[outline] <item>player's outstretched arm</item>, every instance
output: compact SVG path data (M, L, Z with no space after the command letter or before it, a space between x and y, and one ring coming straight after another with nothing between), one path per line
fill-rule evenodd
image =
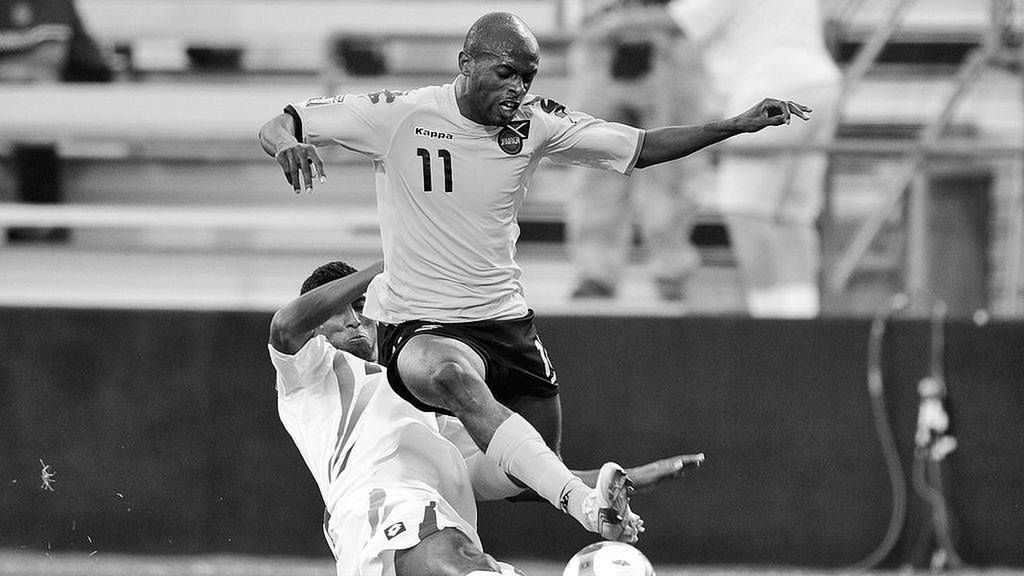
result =
M639 493L646 492L659 483L684 476L687 471L698 467L703 463L705 458L703 453L698 454L680 455L655 461L626 469L627 476L632 482L635 491ZM593 487L596 483L599 470L574 471L572 472L580 477L589 486Z
M364 294L370 281L383 270L383 262L378 262L357 272L325 284L307 292L288 303L274 314L271 324L270 343L277 351L287 354L296 354L312 336L315 329Z
M766 127L789 124L793 115L808 121L811 108L795 102L768 98L746 111L734 117L710 122L702 125L677 126L657 128L646 131L643 145L635 167L642 168L681 158L716 143L740 134L757 132Z
M680 455L655 461L626 469L627 477L632 481L634 493L644 493L650 491L657 484L684 476L686 471L697 468L703 463L705 458L703 453L698 454ZM599 472L598 468L591 470L572 470L573 474L579 477L590 487L595 487ZM533 490L527 489L523 492L507 500L514 502L531 501L544 501Z
M327 180L324 166L315 146L299 142L295 135L295 122L291 115L282 113L265 124L260 130L259 141L264 151L278 161L289 184L293 186L295 193L299 193L303 188L304 182L306 192L312 192L314 178L318 173L321 184Z

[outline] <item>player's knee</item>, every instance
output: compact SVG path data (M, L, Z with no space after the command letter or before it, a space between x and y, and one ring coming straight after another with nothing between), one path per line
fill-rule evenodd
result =
M461 398L467 396L477 384L478 376L465 368L460 363L453 361L445 361L436 365L430 372L429 381L431 388L449 398Z
M483 379L473 370L456 361L443 361L430 368L428 382L429 391L426 395L433 396L437 404L443 406L457 415L473 412L493 399Z
M470 385L468 372L455 361L444 361L433 365L420 366L414 371L403 371L402 376L406 385L413 394L423 402L449 408L451 403L458 400L464 393L465 386Z

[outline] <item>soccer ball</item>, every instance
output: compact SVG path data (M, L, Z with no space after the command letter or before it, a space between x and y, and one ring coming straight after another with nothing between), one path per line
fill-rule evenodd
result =
M625 543L609 541L603 541L585 547L572 557L563 571L563 576L655 576L655 571L651 563L643 553L634 547Z

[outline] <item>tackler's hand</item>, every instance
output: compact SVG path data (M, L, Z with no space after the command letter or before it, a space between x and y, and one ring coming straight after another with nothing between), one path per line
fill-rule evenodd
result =
M304 188L307 193L311 193L313 189L314 178L318 178L321 184L326 182L326 174L322 160L319 155L315 146L298 142L281 146L277 149L275 157L284 172L286 179L292 186L296 194L300 193Z
M741 132L756 132L768 126L788 125L794 115L805 121L810 119L811 108L793 101L766 98L750 109L732 118L736 129Z
M655 485L666 481L684 476L686 471L697 468L703 463L705 458L703 453L698 454L680 455L663 459L639 466L626 469L627 475L631 480L636 493L643 493L652 489Z

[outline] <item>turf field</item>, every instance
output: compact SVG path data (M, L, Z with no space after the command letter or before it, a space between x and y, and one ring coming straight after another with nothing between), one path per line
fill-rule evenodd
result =
M0 576L335 576L334 565L330 560L320 560L217 555L213 556L183 556L167 557L102 554L58 553L20 550L16 551L0 551ZM659 576L809 576L846 574L841 570L756 566L655 566ZM559 563L524 560L512 563L529 576L560 576L562 567ZM1024 569L962 568L944 573L958 576L1024 576ZM926 571L896 570L871 572L878 576L909 576L934 574Z

